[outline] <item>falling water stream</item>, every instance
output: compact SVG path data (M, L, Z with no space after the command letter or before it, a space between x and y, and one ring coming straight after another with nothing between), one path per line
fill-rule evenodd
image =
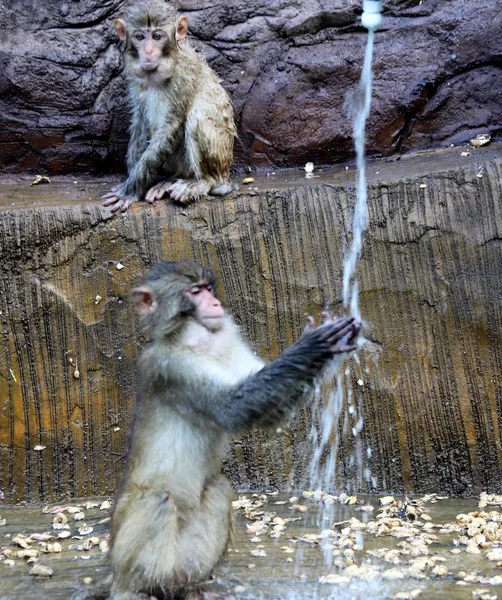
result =
M335 382L325 401L321 390L317 395L312 422L311 437L313 441L314 451L310 469L310 488L320 495L321 507L319 525L322 531L331 525L334 505L321 501L323 491L332 493L336 485L335 478L340 444L340 440L352 435L352 455L350 459L350 468L355 470L357 487L361 489L363 480L371 481L371 470L364 466L365 461L363 445L359 435L363 426L362 407L353 389L349 362L345 362L346 355L336 356L327 378ZM357 264L361 254L363 235L367 227L367 189L365 171L365 128L370 109L372 80L372 60L374 40L374 29L379 25L380 11L380 3L375 1L365 2L378 9L377 21L372 20L376 13L370 16L370 21L377 24L368 25L368 37L363 67L357 93L353 100L353 131L357 162L357 195L352 228L352 243L345 256L343 280L343 304L353 317L361 322L361 317L358 298L358 286L355 277ZM331 567L332 557L331 546L327 543L324 554L326 564ZM365 454L368 460L371 456L371 451L368 447ZM358 363L359 359L356 353L352 358Z
M370 110L372 81L372 60L374 40L374 31L369 30L364 62L357 95L355 99L354 114L354 124L353 131L356 153L357 175L357 197L353 221L353 237L352 244L344 262L343 289L343 301L345 306L350 306L350 312L355 318L360 320L360 316L357 281L354 279L357 262L361 254L362 238L368 224L367 207L367 190L365 170L365 129Z

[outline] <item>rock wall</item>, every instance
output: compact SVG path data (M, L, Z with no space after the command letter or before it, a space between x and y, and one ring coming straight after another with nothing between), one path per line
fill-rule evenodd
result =
M180 0L181 12L188 14L193 40L222 79L234 102L239 134L235 159L236 166L278 167L300 165L311 160L320 165L352 160L352 140L346 100L356 91L367 35L359 24L361 2L353 0L233 0L223 3L194 0ZM2 7L0 18L0 169L11 172L34 171L52 174L80 171L122 172L127 141L128 112L120 51L110 25L123 3L119 0L13 0ZM372 114L368 132L368 154L379 155L464 142L485 130L499 136L502 86L500 45L501 13L496 2L481 0L384 0L384 23L376 35L374 67L375 76Z
M95 200L102 191L84 183L76 200L72 181L39 188L50 200L37 208L13 209L10 204L25 193L19 184L0 187L5 200L0 211L0 249L3 257L0 278L0 487L9 499L37 500L113 492L121 471L136 390L135 360L143 340L138 336L128 291L157 259L190 257L211 266L220 278L220 293L260 355L271 359L300 336L307 314L318 314L328 302L340 313L344 241L350 238L354 185L314 184L310 186L249 192L184 208L161 202L155 206L137 205L127 214L113 217ZM364 412L363 449L372 448L372 458L364 461L375 477L375 487L360 485L351 462L351 434L341 437L339 483L346 489L470 494L483 489L501 492L502 452L502 301L502 163L497 157L432 174L399 178L390 166L378 170L380 181L369 186L369 228L359 269L361 311L367 321L368 343L353 371L356 400ZM233 443L227 467L235 487L260 489L301 484L313 447L308 437L312 415L309 406L278 434L252 431Z

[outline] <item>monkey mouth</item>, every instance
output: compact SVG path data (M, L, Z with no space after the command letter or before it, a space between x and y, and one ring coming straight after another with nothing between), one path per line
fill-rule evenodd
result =
M158 67L158 63L149 62L147 63L142 63L142 68L146 71L151 72L156 71Z
M203 324L208 330L213 331L218 331L222 328L223 324L223 316L220 317L216 316L209 316L203 318Z

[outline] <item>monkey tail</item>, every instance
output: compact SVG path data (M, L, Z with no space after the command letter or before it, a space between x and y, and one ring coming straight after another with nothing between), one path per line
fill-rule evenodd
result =
M212 187L208 195L221 197L226 195L232 192L240 190L237 184L225 181Z

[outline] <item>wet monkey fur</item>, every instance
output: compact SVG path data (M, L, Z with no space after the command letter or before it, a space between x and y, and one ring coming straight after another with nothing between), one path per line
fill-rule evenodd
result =
M187 17L178 15L172 5L163 0L141 0L128 8L123 17L113 21L117 36L125 43L125 71L129 89L129 97L132 114L127 160L127 179L103 197L105 206L112 206L112 211L125 211L131 203L142 200L152 203L166 195L176 202L186 204L207 195L223 196L233 190L228 180L236 132L232 105L228 95L203 57L193 49L187 39L188 29Z
M190 261L160 263L141 285L132 291L132 299L151 340L138 360L139 392L126 465L114 506L111 536L111 560L113 579L110 598L114 600L135 600L148 593L157 598L193 600L206 597L199 585L208 578L226 551L231 525L231 485L220 469L230 436L252 426L272 426L279 422L309 398L314 386L335 354L353 350L360 326L351 318L332 319L326 312L322 317L323 323L316 327L310 317L303 336L274 361L266 364L257 358L242 337L237 326L215 295L213 273Z

